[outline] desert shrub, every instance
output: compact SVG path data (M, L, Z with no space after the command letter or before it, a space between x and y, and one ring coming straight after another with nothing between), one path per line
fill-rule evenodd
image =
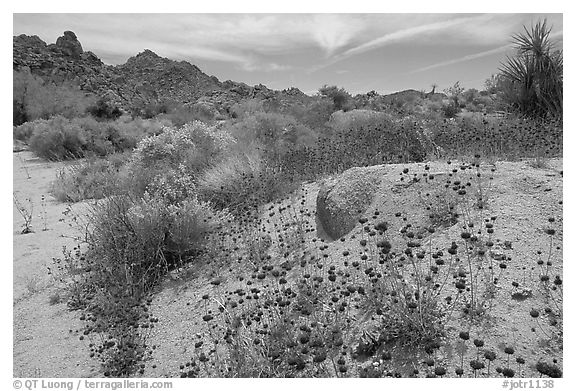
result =
M561 156L563 135L562 121L538 121L513 117L500 118L496 117L473 115L475 116L467 116L450 121L430 123L428 125L429 137L435 144L443 148L446 154L452 156L472 156L479 153L485 156L497 157L509 159L516 159L540 156L545 157Z
M177 130L173 128L164 128L162 133L142 139L138 144L134 151L131 159L128 165L128 170L131 174L131 187L136 194L142 195L150 184L154 181L154 178L172 167L177 167L180 165L188 166L190 162L194 162L194 157L198 152L196 148L189 132Z
M157 165L168 164L175 166L182 164L191 167L197 166L196 172L202 167L206 166L214 157L226 150L233 141L230 137L227 137L225 133L217 130L199 121L188 124L179 129L167 127L164 128L162 133L157 135L148 137L140 141L133 155L133 163L141 166L144 168L152 168Z
M401 94L393 96L390 101L386 105L386 111L402 116L407 115L413 115L419 113L421 110L422 101L423 101L422 97L424 93L418 94Z
M220 212L214 212L209 204L192 197L177 205L171 204L164 198L147 195L138 199L125 194L107 198L94 205L89 212L88 225L91 229L86 233L87 248L85 252L64 253L64 259L58 261L72 271L71 276L69 306L83 312L83 318L94 320L86 324L83 335L97 334L95 352L102 364L105 376L119 377L132 375L141 370L139 365L150 353L146 346L150 328L155 321L148 310L150 290L169 269L191 260L204 250L208 233L230 217Z
M164 162L171 164L176 164L187 161L190 155L194 153L195 146L191 137L190 133L184 130L180 131L173 128L164 128L162 133L158 135L145 138L138 143L133 155L132 163L137 164L143 168L151 168Z
M136 120L122 121L119 119L115 121L100 122L90 117L71 120L85 130L88 140L87 150L100 156L104 156L109 154L133 149L139 140L154 132L160 132L162 128L162 123L154 120Z
M443 114L445 118L454 118L460 112L460 108L456 106L454 102L447 102L442 104L441 109Z
M357 109L361 109L377 111L382 111L389 110L390 106L390 97L380 95L376 91L372 90L364 94L357 94L354 98L355 105Z
M177 204L196 194L194 179L184 165L180 164L177 168L168 168L156 174L148 184L145 190L146 192L164 199L171 204Z
M15 140L19 140L27 143L33 134L36 127L47 127L47 120L34 120L36 121L26 122L18 126L13 126L13 137Z
M213 166L204 171L197 184L199 194L202 198L211 202L219 208L227 208L234 212L241 211L246 206L257 207L278 197L293 189L292 184L286 181L273 165L269 165L258 150L253 149L242 153L232 154Z
M84 150L87 143L86 135L82 128L76 124L69 121L62 117L55 117L48 121L42 121L37 124L30 139L30 149L40 157L50 160L61 160L77 158L84 156Z
M235 141L225 133L198 121L180 127L179 129L166 126L160 134L142 139L137 146L128 165L133 191L141 196L151 186L155 189L159 189L165 185L171 184L179 189L195 179L201 171L208 167L214 162L219 160ZM186 179L181 183L177 182L178 176Z
M186 124L181 129L190 133L197 148L202 151L199 162L202 166L206 166L213 162L217 161L224 155L233 149L237 142L229 133L225 127L221 127L211 126L205 123L198 121Z
M237 118L242 119L256 114L257 113L262 113L267 111L262 100L258 99L250 99L248 100L242 101L231 106L229 111L232 118Z
M166 198L145 194L143 198L132 205L127 213L130 228L127 233L133 233L137 242L144 246L144 241L148 241L152 247L161 251L164 258L168 252L180 260L190 251L201 251L205 243L203 242L205 234L222 223L225 214L213 211L208 203L200 201L193 195L175 205ZM170 259L155 259L150 261L155 263L169 261ZM148 267L152 265L142 265Z
M435 100L427 100L422 101L421 109L421 113L422 117L428 119L437 120L445 116L442 110L442 102Z
M147 332L154 321L147 311L146 305L151 289L168 270L199 258L206 250L209 232L231 218L227 213L215 211L210 204L197 198L192 174L205 164L206 154L216 154L219 148L225 148L224 138L203 124L195 122L180 129L164 128L161 134L142 139L125 168L115 172L117 161L98 160L93 164L83 165L70 176L61 178L72 190L62 189L62 197L81 198L91 192L95 194L98 180L105 181L97 188L104 193L110 177L119 178L120 186L115 187L113 182L111 194L103 194L106 198L94 204L88 215L86 238L87 249L81 254L64 256L64 263L75 264L69 304L72 308L81 310L87 318L94 319L94 323L85 325L84 335L97 332L104 342L96 347L96 356L102 363L105 376L127 376L143 370L137 365L150 354L146 347ZM207 150L199 150L196 146L201 146ZM144 185L139 190L136 185Z
M341 110L348 111L354 108L354 103L352 98L350 94L343 88L339 88L336 86L331 86L325 85L318 90L320 95L330 98L333 102L333 107L335 111Z
M159 117L169 120L175 126L179 127L195 121L210 122L215 118L215 109L207 103L197 103L193 104L178 105L172 108L165 114Z
M60 116L46 120L38 120L27 123L14 128L14 138L29 142L31 149L41 157L51 160L63 160L83 157L90 155L104 156L133 149L139 140L148 135L161 132L163 126L171 123L167 121L145 120L132 120L118 119L117 121L101 122L91 117L83 117L70 120Z
M346 113L334 113L328 124L331 128L331 132L327 132L311 147L306 146L294 149L282 156L278 163L284 175L295 181L316 179L320 176L341 172L349 168L353 167L412 161L421 161L435 152L435 147L430 141L423 126L411 116L401 119L387 113L374 112L367 110L354 110Z
M168 102L162 101L160 102L154 102L146 104L141 110L139 114L145 119L150 119L155 117L160 114L165 114L169 112L173 106ZM138 114L138 111L133 111L134 114Z
M159 115L168 113L176 104L176 103L170 100L164 100L148 102L138 99L134 99L131 103L129 111L132 119L140 118L145 119L150 119L155 117Z
M317 137L315 132L306 126L301 124L291 116L282 114L258 112L254 114L246 117L230 126L227 131L237 140L237 144L242 148L249 148L250 144L260 144L265 150L267 157L274 159L296 148L304 146L312 146L316 141Z
M134 145L129 148L134 148L136 143L145 137L160 134L164 127L171 127L173 124L169 119L163 118L146 119L125 117L122 117L111 123L107 123L115 127L121 135L134 144Z
M100 199L115 194L118 190L121 181L120 170L126 158L123 156L118 155L108 157L108 159L94 158L89 158L76 164L69 165L63 168L57 173L56 178L50 185L50 192L59 202L76 202L87 199Z
M35 121L27 125L23 125L21 134L28 133L30 128L33 128L30 140L30 148L39 156L51 160L63 160L83 157L89 151L97 155L103 156L115 151L114 145L112 144L109 129L100 123L91 118L80 118L69 120L62 117L56 117L46 121Z
M283 174L296 182L304 180L314 180L324 175L342 172L349 168L354 167L413 161L423 161L428 155L432 155L437 149L429 139L423 126L411 116L401 119L396 118L387 113L379 113L366 110L354 110L347 113L335 113L329 124L332 129L332 133L320 138L314 146L295 149L283 155L278 164Z
M169 204L164 198L147 195L140 199L135 199L126 194L109 198L97 204L90 212L92 230L89 234L90 247L86 255L91 262L104 269L94 271L103 273L109 278L117 280L110 284L110 288L122 289L139 288L141 293L148 289L163 271L170 266L167 262L165 251L169 248L172 253L178 248L187 249L175 255L184 256L186 251L193 249L200 251L204 247L203 239L205 234L222 222L225 215L213 211L208 203L199 201L193 197L178 205ZM106 272L105 268L111 268L118 271L114 273ZM96 277L103 279L104 275ZM134 286L137 282L141 286Z
M425 272L412 265L415 274L421 273L414 280L414 285L392 280L379 283L372 283L373 287L363 298L360 304L362 312L368 316L374 316L379 312L385 315L376 322L370 322L366 324L357 349L359 354L373 355L381 345L392 344L396 346L418 346L422 348L436 341L442 337L444 312L439 299L433 294L428 293L420 287L429 285L422 276ZM418 301L419 311L410 310L416 307L414 301Z
M452 102L455 108L459 109L462 103L463 103L462 99L463 99L464 88L461 86L459 81L457 81L454 85L449 87L444 90L444 92Z
M489 113L494 111L495 104L493 100L490 96L486 95L476 95L472 100L467 102L465 107L467 111L474 112L478 112Z
M59 115L69 119L85 115L86 109L96 101L96 97L81 90L76 86L71 83L63 83L59 85L45 81L41 78L24 71L13 71L13 121L14 125L19 125L25 122L41 119L48 119L53 116Z
M389 128L393 126L393 121L394 117L388 113L378 112L370 110L360 110L356 109L345 113L343 112L336 112L332 114L327 125L337 132L344 132L358 129L365 126L369 126L376 123L380 126Z
M24 123L28 120L28 116L26 112L24 103L19 101L15 99L13 99L13 126L16 126Z
M95 104L89 106L86 110L87 112L96 118L104 120L113 120L119 118L122 114L121 110L108 101L104 98L100 98Z
M185 257L205 251L213 244L207 238L207 234L214 232L227 222L232 217L226 212L218 212L213 209L212 204L200 200L195 196L191 195L176 206L170 206L170 212L171 222L167 237L164 252L175 258L180 263L185 262Z
M342 146L343 143L350 143L349 153L353 153L356 148L359 165L367 165L370 160L375 164L385 161L400 161L404 159L408 161L422 161L428 152L424 143L425 138L421 131L420 125L410 117L405 117L398 119L385 113L365 112L357 116L353 116L335 125L339 139L336 144Z
M83 118L77 118L70 121L71 124L78 127L85 136L85 143L83 148L86 152L90 152L99 156L104 156L119 151L120 140L119 141L120 136L118 132L114 127L98 121L91 117L87 117Z
M315 101L309 105L305 106L298 105L290 106L285 112L293 117L302 124L318 132L326 127L326 124L330 118L330 117L333 112L333 104L327 99L320 99L322 100Z
M471 89L464 90L461 95L461 99L463 103L467 104L471 103L476 99L477 99L479 95L479 91L478 90L474 88L469 88Z

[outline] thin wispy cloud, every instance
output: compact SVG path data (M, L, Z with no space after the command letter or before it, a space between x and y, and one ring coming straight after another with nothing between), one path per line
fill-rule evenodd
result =
M426 71L463 62L469 61L480 58L497 54L502 53L511 48L511 45L506 45L497 48L457 58L450 60L437 63L408 72L408 74L412 74Z
M294 68L289 65L278 64L273 62L263 63L256 62L252 62L248 61L241 64L242 68L243 69L250 72L258 71L267 72L271 72L286 71Z
M159 49L161 50L156 50L159 55L173 59L192 58L241 64L251 63L253 60L247 56L210 48L199 46L189 47L184 50L170 47Z
M492 17L489 15L480 15L482 16L465 17L457 18L445 21L422 25L393 32L380 37L350 49L341 54L340 57L344 58L371 50L382 47L388 44L405 41L420 36L433 34L439 31L452 27L476 21L483 20Z
M443 21L425 24L395 31L370 40L354 47L350 48L343 52L333 57L327 62L316 67L311 71L314 72L356 55L384 47L391 44L410 41L425 36L429 37L437 33L454 27L468 25L473 22L483 22L492 18L492 15L482 15L466 17L460 17Z
M513 44L511 43L506 45L502 46L489 50L476 53L445 61L437 63L413 70L407 73L412 74L428 71L434 69L452 65L485 57L490 56L497 54L504 53L513 49ZM563 33L562 31L557 31L549 35L549 39L552 39L562 37Z

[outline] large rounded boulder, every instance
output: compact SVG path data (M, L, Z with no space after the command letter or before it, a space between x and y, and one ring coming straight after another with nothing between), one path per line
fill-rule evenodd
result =
M384 166L374 166L372 167L358 167L349 169L340 175L325 182L319 190L316 202L318 220L321 224L324 231L331 239L335 240L345 235L353 229L359 219L371 204L378 189L385 171Z

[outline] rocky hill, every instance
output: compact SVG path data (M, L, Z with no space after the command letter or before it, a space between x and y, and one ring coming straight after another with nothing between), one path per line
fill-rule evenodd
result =
M154 103L173 102L180 104L188 104L201 103L217 112L226 113L235 104L248 99L258 99L264 101L268 107L275 107L279 109L296 106L308 106L318 98L308 96L295 87L279 91L270 89L262 84L251 86L244 83L229 80L221 82L217 77L208 75L194 65L186 61L176 61L161 57L152 51L147 49L128 59L126 63L115 66L105 64L93 52L84 50L75 33L70 31L66 31L54 44L47 44L37 36L20 35L13 37L13 70L18 71L28 71L47 81L58 85L67 82L73 82L82 90L104 98L127 111ZM390 104L397 100L409 100L418 98L441 99L445 98L444 94L426 94L412 89L387 95L380 95L373 91L366 94L359 94L354 98L357 107L366 106L375 99L383 104Z
M280 91L272 90L263 85L250 86L246 84L232 81L221 82L214 76L207 75L196 66L186 61L175 61L161 57L147 49L133 57L129 58L125 64L114 66L104 64L94 53L84 50L75 33L67 31L53 44L47 44L37 36L20 35L13 37L13 70L18 71L29 71L47 81L58 84L71 81L84 91L93 93L108 100L126 110L152 103L171 101L183 104L200 102L213 106L218 111L227 111L232 105L246 99L272 100L276 106L287 106L297 104L307 104L313 99L296 88Z
M91 81L93 85L103 86L111 81L111 69L101 62L99 58L91 52L84 52L74 33L67 31L62 37L58 38L57 43L48 45L37 36L22 35L13 37L13 70L27 70L46 79L56 82L67 80L75 80L84 88L89 91L91 86L84 83Z

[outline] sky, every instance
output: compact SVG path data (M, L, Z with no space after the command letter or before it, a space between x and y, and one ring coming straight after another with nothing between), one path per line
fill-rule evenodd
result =
M509 14L503 13L481 14L398 14L170 14L13 14L13 34L37 35L47 43L52 43L67 30L74 31L85 50L93 51L106 64L120 64L145 49L149 49L161 56L176 60L184 60L196 65L204 72L221 80L233 80L252 85L261 83L273 89L295 87L312 95L324 84L339 86L354 94L374 90L380 93L389 93L409 89L429 91L434 83L440 91L458 81L466 88L482 88L484 83L513 52L510 37L544 18L553 27L551 35L561 49L563 40L563 14Z

